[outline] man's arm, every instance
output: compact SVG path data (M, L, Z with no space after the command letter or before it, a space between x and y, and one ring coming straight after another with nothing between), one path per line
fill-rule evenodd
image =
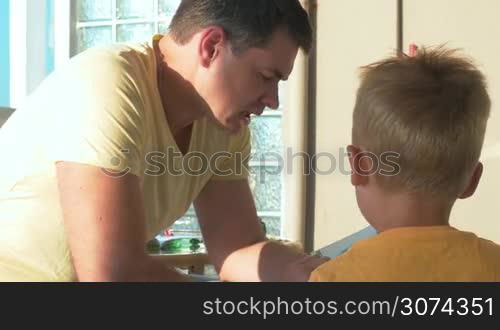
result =
M59 162L56 166L58 184L66 231L73 260L79 280L96 282L105 281L181 281L187 278L153 258L148 256L145 249L146 235L145 219L141 192L138 177L130 174L119 178L106 175L103 170L96 167L64 162Z
M247 180L238 180L220 181L212 180L204 188L194 203L206 245L211 259L219 273L221 280L226 281L307 281L311 272L326 259L313 257L298 253L292 249L266 239L258 219L253 197Z

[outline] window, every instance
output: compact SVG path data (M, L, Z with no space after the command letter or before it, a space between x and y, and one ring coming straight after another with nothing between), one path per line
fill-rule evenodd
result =
M180 4L180 0L77 0L76 3L76 52L80 52L91 47L114 42L130 42L143 41L155 33L165 33L178 5Z
M72 7L75 24L70 24L76 28L71 34L75 40L71 41L74 55L90 47L116 42L131 42L147 40L153 33L165 33L171 20L181 0L76 0ZM276 236L281 236L283 181L279 162L276 158L265 161L266 155L281 154L283 144L281 139L282 123L282 109L276 110L266 110L262 117L256 119L251 123L253 154L250 164L252 176L250 181L259 216L265 223L269 235ZM191 207L185 216L178 220L172 228L174 232L195 235L199 234L199 228L194 209ZM280 92L282 98L286 88L282 85Z

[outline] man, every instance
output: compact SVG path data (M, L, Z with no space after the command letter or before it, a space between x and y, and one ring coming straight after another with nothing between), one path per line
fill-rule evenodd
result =
M187 279L145 253L145 242L183 215L193 200L210 258L224 281L306 281L312 271L325 260L298 254L283 246L266 240L259 223L243 163L250 153L249 123L252 115L260 115L265 107L276 109L278 105L278 82L290 76L299 47L307 51L311 48L311 31L306 14L297 0L183 0L167 34L142 45L123 45L89 50L73 59L69 66L47 79L24 107L18 110L1 131L0 148L10 161L1 165L7 176L0 181L1 192L5 197L0 200L0 280L161 281L179 281ZM211 164L209 171L192 171L203 168Z

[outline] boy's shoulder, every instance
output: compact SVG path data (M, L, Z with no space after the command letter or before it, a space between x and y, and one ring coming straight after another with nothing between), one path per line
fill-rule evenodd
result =
M481 253L488 257L489 257L493 258L498 264L500 268L500 244L494 242L490 240L479 237L478 236L479 245Z

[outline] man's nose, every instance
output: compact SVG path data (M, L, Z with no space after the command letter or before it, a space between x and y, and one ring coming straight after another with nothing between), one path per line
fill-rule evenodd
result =
M264 95L262 99L262 103L267 107L275 110L279 108L279 99L278 84L275 84L267 90L265 95Z

